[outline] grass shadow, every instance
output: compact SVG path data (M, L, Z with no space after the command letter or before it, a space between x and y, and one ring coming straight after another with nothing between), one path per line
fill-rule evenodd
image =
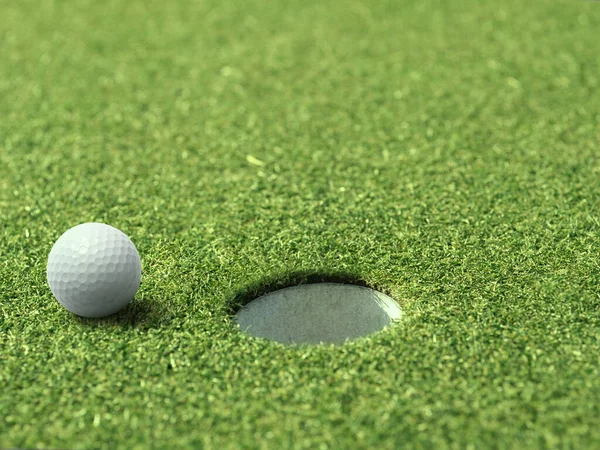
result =
M227 307L227 311L229 315L235 315L240 308L251 301L259 297L268 293L289 287L305 284L322 283L334 283L351 284L366 287L370 287L364 279L358 273L345 271L312 270L314 271L303 271L287 272L271 275L250 284L237 291L228 302Z

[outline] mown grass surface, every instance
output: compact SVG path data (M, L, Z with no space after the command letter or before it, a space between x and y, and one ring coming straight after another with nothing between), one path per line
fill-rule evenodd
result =
M0 1L0 447L103 449L172 448L243 449L268 448L594 448L600 440L600 95L600 2L364 1L108 1ZM342 274L393 295L406 310L403 324L380 334L339 347L287 347L241 335L229 320L233 303L268 286ZM129 234L143 257L143 281L135 302L113 318L86 321L70 315L54 300L45 282L45 261L53 243L65 229L85 221L108 222Z

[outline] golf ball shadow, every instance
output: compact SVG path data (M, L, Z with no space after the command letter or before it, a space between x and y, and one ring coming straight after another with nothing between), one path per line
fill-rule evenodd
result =
M134 300L125 307L116 313L102 318L88 318L75 315L72 315L73 319L82 325L91 326L113 326L119 328L136 328L142 330L156 328L165 323L171 323L173 319L173 314L165 305L164 301L152 298L144 297Z

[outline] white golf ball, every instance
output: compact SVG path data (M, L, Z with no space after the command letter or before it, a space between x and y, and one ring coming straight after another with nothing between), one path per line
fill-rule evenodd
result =
M134 297L140 285L141 273L141 261L135 245L123 232L111 226L100 223L84 223L67 230L56 242L50 252L47 265L47 280L52 292L60 304L72 313L83 317L96 318L111 315L125 307Z

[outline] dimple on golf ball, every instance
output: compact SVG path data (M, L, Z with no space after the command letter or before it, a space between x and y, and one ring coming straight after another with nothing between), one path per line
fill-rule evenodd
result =
M103 317L116 313L128 304L134 297L140 285L141 273L141 262L137 249L127 235L112 226L100 223L84 223L70 229L60 236L51 249L47 265L47 280L52 292L60 304L72 313L83 317L94 318Z

